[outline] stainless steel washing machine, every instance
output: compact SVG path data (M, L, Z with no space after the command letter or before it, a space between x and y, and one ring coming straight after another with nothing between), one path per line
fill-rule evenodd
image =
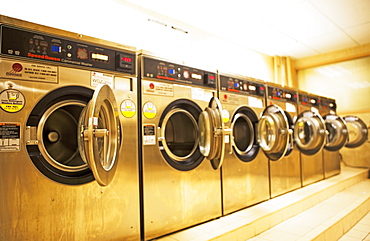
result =
M345 146L345 147L350 148L355 148L360 146L364 144L368 139L368 128L363 120L356 116L346 116L342 118L345 120L347 129L348 129L348 135L349 139Z
M226 148L224 161L221 168L222 172L223 214L227 214L257 203L267 200L270 196L269 191L268 162L267 158L260 149L257 139L257 128L259 119L265 107L265 86L263 82L244 77L227 74L219 74L219 97L223 107L223 118L225 126L231 132L226 135Z
M304 186L323 179L324 178L323 155L322 150L327 140L327 133L325 123L319 112L319 97L306 92L298 91L298 106L299 114L294 126L294 139L299 150L300 150L300 154L302 173L302 185Z
M270 179L271 197L277 196L301 187L301 169L299 153L293 138L294 123L297 118L298 114L297 101L298 97L297 90L271 83L267 83L267 105L277 105L283 110L287 118L290 131L289 136L288 148L284 156L278 160L270 159Z
M327 142L323 150L324 176L326 178L339 174L341 169L340 164L341 160L339 151L348 141L348 132L345 121L341 117L336 114L336 103L334 99L324 97L320 97L320 106L319 113L323 116L328 134Z
M137 78L135 68L135 49L72 33L1 16L0 97L0 168L2 172L0 176L0 240L140 240L138 159L137 148Z
M222 106L216 95L216 73L205 71L151 56L144 53L139 57L141 68L141 106L142 144L141 148L142 158L141 164L143 185L143 207L144 239L151 239L218 217L222 215L220 167L224 156L224 126L222 120Z

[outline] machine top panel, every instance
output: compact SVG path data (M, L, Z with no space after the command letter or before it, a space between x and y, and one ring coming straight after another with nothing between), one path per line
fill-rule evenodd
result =
M298 104L303 105L314 107L317 107L317 109L320 105L320 99L316 96L309 95L307 94L299 93L299 99Z
M268 86L268 99L277 100L286 102L290 102L295 104L297 103L298 95L296 91L287 89L270 86Z
M1 25L1 55L6 56L20 57L25 58L76 66L115 71L131 74L135 74L136 70L135 66L136 60L136 56L134 52L124 51L112 49L85 42L78 42L64 38L65 37L56 36L46 33L32 31L11 26Z
M326 98L322 97L321 99L320 97L320 108L323 109L331 110L336 111L336 101L333 99Z
M157 59L147 57L143 57L142 63L143 73L143 78L153 78L167 81L175 83L180 83L192 85L202 86L216 89L216 74L212 72L209 72L194 68L169 62L164 61Z
M252 81L226 76L220 75L220 90L223 91L227 91L241 94L258 96L261 97L265 98L266 91L265 89L265 85L261 83L257 83Z

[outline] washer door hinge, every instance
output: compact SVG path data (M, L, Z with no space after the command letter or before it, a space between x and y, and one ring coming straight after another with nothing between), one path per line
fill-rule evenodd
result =
M26 146L27 145L38 145L39 141L37 139L37 127L35 126L26 126L25 135Z

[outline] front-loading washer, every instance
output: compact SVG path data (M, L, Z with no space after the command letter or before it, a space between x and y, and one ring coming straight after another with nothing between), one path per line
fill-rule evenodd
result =
M226 147L224 161L221 168L222 172L223 214L227 214L266 200L270 198L268 170L268 160L260 148L257 138L257 128L259 119L265 107L265 87L264 82L241 76L226 74L219 74L219 98L223 107L223 117L224 123L229 132L226 136Z
M328 131L327 133L325 122L319 112L319 107L320 101L319 96L307 93L308 92L298 91L298 112L299 114L295 123L294 130L294 139L298 148L300 151L300 156L302 172L302 186L305 186L323 179L324 177L323 155L322 151L327 141Z
M346 126L348 131L348 141L346 145L340 150L340 154L344 163L354 166L366 166L367 160L367 155L366 155L368 148L369 144L368 137L368 131L369 127L366 124L364 120L357 116L353 115L348 115L343 117L344 121L346 122Z
M348 129L348 141L345 146L347 148L355 148L359 147L365 143L368 139L368 128L363 120L357 116L349 115L342 118L345 120L347 129Z
M0 168L2 172L0 176L0 240L106 240L110 239L123 240L140 240L138 159L137 148L137 116L136 112L137 98L136 86L137 82L135 63L136 56L135 49L77 34L0 16L1 25L0 88Z
M141 112L141 160L142 182L143 231L145 240L151 239L222 216L220 167L222 163L224 154L224 125L222 121L222 106L216 95L216 73L202 70L155 57L144 52L139 55L140 64L141 88L140 100Z
M336 103L335 99L331 99L326 97L320 97L320 105L319 112L322 116L325 122L326 127L328 134L327 141L324 147L323 152L324 179L330 177L340 173L341 169L340 163L341 161L339 150L347 144L348 140L348 132L346 122L341 117L336 114Z
M297 101L298 95L296 89L291 88L272 83L267 83L267 94L266 99L268 105L276 105L283 109L286 116L291 133L289 133L289 141L288 148L284 156L278 160L270 159L269 165L271 197L277 196L301 187L301 169L299 153L293 138L294 123L298 115Z

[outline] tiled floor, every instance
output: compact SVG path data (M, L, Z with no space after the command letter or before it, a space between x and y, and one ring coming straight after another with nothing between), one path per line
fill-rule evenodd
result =
M362 219L350 230L343 236L337 241L370 241L370 212Z
M370 181L368 178L368 170L357 169L355 168L343 167L341 174L283 195L259 204L209 222L157 239L163 241L182 241L186 240L199 241L226 241L233 240L244 241L248 239L258 241L294 240L305 241L320 240L337 241L348 230L356 224L370 209ZM370 241L370 221L366 222L369 215L364 219L365 223L348 232L350 238L361 232L363 236L356 240L363 240L368 234L367 241ZM353 240L357 239L344 239L340 241ZM365 228L365 234L363 230L357 230L361 228Z

